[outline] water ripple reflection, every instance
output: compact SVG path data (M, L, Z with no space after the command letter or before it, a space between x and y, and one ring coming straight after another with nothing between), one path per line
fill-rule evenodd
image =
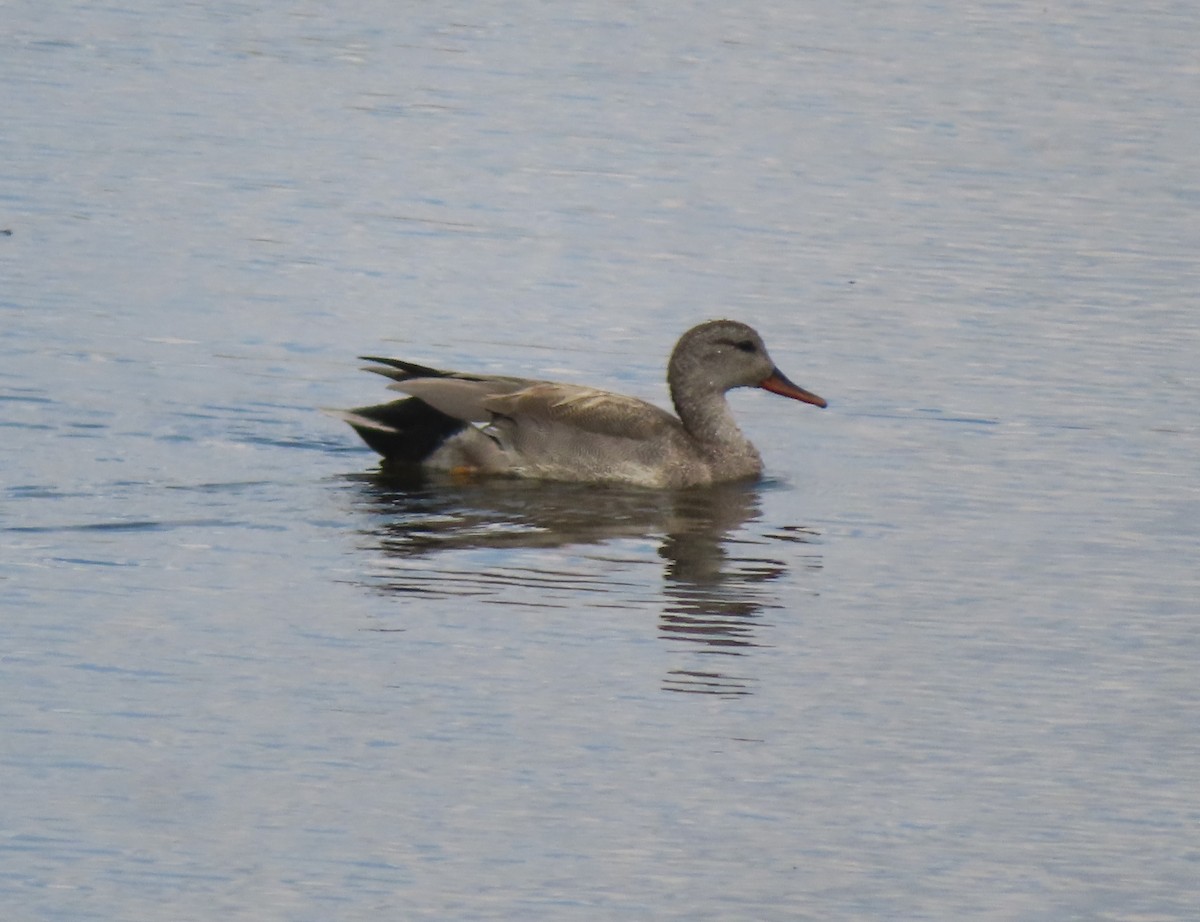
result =
M734 676L709 658L700 665L695 657L744 657L755 649L768 647L772 625L765 613L784 608L780 581L799 560L810 570L821 567L817 548L798 556L795 545L814 545L820 535L813 529L793 524L767 526L762 523L761 486L741 484L676 492L499 480L463 482L445 478L355 475L356 505L368 518L363 549L380 555L378 568L366 582L373 590L431 599L454 598L546 609L608 608L657 611L658 638L680 646L689 663L668 671L661 685L667 691L727 695L750 695L757 681L742 658Z

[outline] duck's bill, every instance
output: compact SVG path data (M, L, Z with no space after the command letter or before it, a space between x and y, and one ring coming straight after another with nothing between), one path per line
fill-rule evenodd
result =
M827 402L819 396L798 386L791 381L780 371L776 367L768 377L759 383L759 387L768 391L822 408L827 407Z

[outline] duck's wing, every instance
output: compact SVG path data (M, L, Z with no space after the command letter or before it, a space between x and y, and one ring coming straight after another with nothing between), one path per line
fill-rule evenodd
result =
M417 398L442 413L464 422L489 423L496 413L487 407L488 401L529 387L538 383L528 379L493 376L479 376L441 371L438 376L414 376L410 373L400 372L408 376L400 377L394 376L396 383L389 385L389 389L396 390Z
M679 421L661 408L636 398L590 387L515 377L473 374L437 369L397 359L365 356L362 360L376 363L365 369L391 378L394 382L389 388L412 396L454 419L476 423L493 423L502 418L519 427L523 422L562 428L578 433L645 440L681 427Z
M526 421L580 433L640 440L650 440L663 437L682 426L676 418L659 407L636 398L584 386L546 382L534 382L503 393L494 393L482 402L482 408L497 416L509 419L519 426Z

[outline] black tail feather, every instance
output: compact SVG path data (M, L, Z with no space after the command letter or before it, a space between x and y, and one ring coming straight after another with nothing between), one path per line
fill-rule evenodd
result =
M386 463L416 465L422 463L448 439L465 428L469 424L438 411L416 398L409 398L382 404L358 408L348 411L353 415L378 423L385 428L373 428L355 423L352 418L347 420L369 447L382 455Z
M359 356L360 360L372 362L381 367L370 367L365 369L399 381L415 378L444 377L451 376L452 373L413 363L393 358L372 356Z

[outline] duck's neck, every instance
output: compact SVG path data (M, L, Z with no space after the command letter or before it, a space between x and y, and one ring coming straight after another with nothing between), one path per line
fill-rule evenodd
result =
M677 413L687 432L718 468L728 468L728 476L753 475L761 469L761 459L756 449L739 428L732 414L724 393L705 381L679 380L679 376L672 375L669 382L672 399Z

